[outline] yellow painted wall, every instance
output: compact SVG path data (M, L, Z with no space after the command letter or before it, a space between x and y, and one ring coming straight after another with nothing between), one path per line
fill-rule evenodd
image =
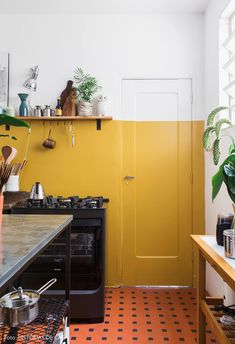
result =
M75 140L76 146L72 148L71 135L65 122L51 123L52 135L57 143L55 150L44 149L41 145L48 135L50 124L42 121L36 122L31 121L32 130L27 157L29 161L20 181L20 190L30 190L32 184L36 181L40 181L43 185L47 194L68 196L69 195L78 195L82 197L89 195L102 195L109 198L110 202L107 207L107 256L106 281L108 285L118 285L122 283L122 190L123 183L122 158L122 149L126 150L122 145L123 121L102 121L102 131L96 131L96 123L92 121L74 122ZM193 155L194 176L195 180L193 197L194 201L194 233L200 232L204 226L204 170L203 151L201 145L201 136L203 129L203 121L197 121L192 124L194 154ZM21 161L24 157L28 135L27 129L12 127L10 133L18 136L18 141L7 139L2 139L2 145L9 144L17 148L19 153L15 161ZM3 126L1 132L5 132Z

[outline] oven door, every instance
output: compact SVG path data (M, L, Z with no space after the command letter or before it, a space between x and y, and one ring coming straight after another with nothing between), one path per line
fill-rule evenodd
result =
M71 289L74 290L84 289L85 290L92 290L96 289L100 286L102 279L102 228L100 219L82 219L78 220L74 220L72 223L71 234Z
M101 219L86 219L76 220L76 219L72 221L71 225L71 290L94 290L99 288L104 274L104 268L102 262L103 239L102 223ZM23 274L21 277L21 284L30 288L37 289L41 285L41 281L50 279L53 275L59 281L50 289L62 290L64 289L65 261L66 248L65 243L65 234L63 233L50 245L42 253L29 267Z

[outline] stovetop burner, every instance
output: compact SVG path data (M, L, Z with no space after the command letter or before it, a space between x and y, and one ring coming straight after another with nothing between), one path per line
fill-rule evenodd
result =
M104 203L109 201L110 200L101 196L96 197L88 196L84 198L80 198L79 196L73 196L65 198L61 196L53 197L52 195L48 195L50 196L46 196L43 200L36 200L28 199L26 204L24 205L28 208L33 208L56 209L93 209L102 208L103 204Z

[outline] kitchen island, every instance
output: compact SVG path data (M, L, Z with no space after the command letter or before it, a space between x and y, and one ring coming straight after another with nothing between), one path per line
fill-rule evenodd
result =
M7 287L11 286L16 278L20 276L21 274L40 253L56 238L65 230L66 236L66 266L65 289L65 298L68 304L70 293L70 224L73 218L71 215L3 215L3 219L2 228L0 228L0 293L3 294ZM56 308L56 303L52 305ZM17 337L15 343L18 342Z
M31 262L34 259L60 234L69 226L73 218L71 215L3 215L2 229L0 231L0 292L10 285L11 283ZM70 239L67 243L67 249L70 245Z

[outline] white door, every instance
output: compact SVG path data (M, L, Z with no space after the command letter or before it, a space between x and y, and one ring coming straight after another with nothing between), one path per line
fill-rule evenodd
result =
M192 229L192 190L191 177L192 173L191 130L191 104L192 92L190 79L174 79L170 80L123 80L122 97L123 141L123 283L127 285L192 285L192 247L190 237Z

